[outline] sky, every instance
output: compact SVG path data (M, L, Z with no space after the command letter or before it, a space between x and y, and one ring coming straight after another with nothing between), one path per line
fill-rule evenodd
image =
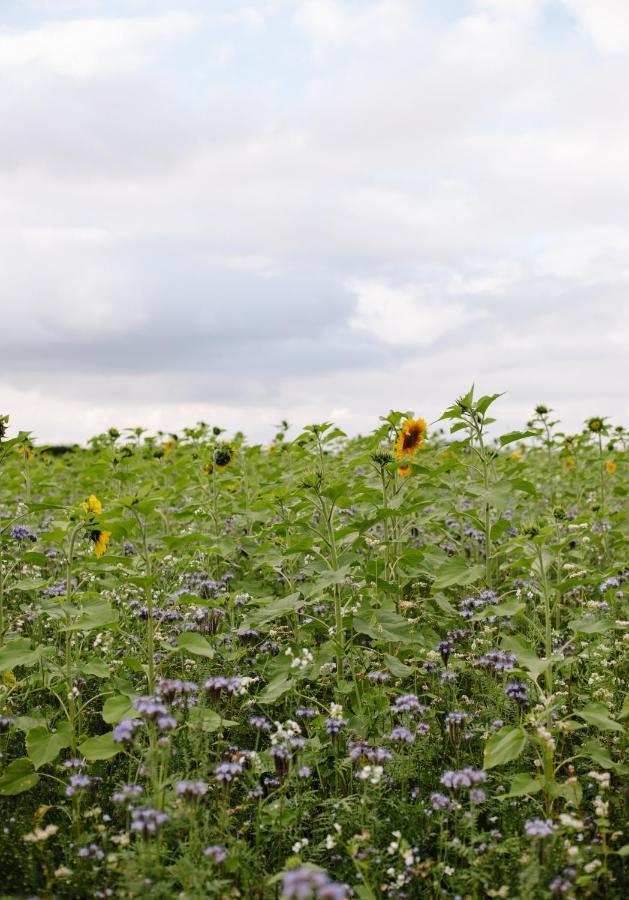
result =
M294 427L332 419L350 433L366 433L391 409L411 410L431 421L474 382L482 393L506 392L494 409L505 430L523 425L537 403L553 407L566 430L575 430L594 413L629 425L629 105L629 1L620 0L0 0L0 412L44 442L81 441L112 426L175 431L201 420L266 441L282 418Z

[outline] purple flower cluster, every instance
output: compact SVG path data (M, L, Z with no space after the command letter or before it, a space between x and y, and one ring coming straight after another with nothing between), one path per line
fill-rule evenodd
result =
M523 682L515 681L507 684L505 688L505 695L519 705L525 706L529 704L530 700L527 686Z
M170 818L168 814L152 807L144 807L131 810L131 830L139 834L146 840L152 835L156 833L159 828L168 822Z
M357 761L374 763L378 764L392 759L392 753L384 747L375 747L363 741L348 742L349 758L356 763Z
M335 900L347 900L350 890L348 885L335 882L322 870L301 867L286 871L283 876L282 885L282 899L287 900Z
M489 651L479 659L478 664L482 667L488 669L492 669L497 672L504 671L509 671L516 667L517 663L517 657L513 654L508 652L495 649Z
M419 716L423 715L426 711L426 707L420 703L417 697L413 694L402 694L395 698L390 707L391 712L393 715L407 713L415 714Z
M453 790L469 789L477 785L486 781L487 776L485 770L476 770L469 767L467 767L459 771L455 771L449 770L442 774L440 781L444 786Z
M114 742L124 744L131 744L135 737L137 730L142 727L142 721L138 719L123 719L119 724L114 727L113 732L113 738Z
M11 538L20 541L24 541L28 540L32 542L37 541L37 534L25 525L16 525L11 528L9 533Z
M215 767L214 774L217 781L227 783L235 780L237 776L241 775L243 771L243 764L240 762L223 762Z

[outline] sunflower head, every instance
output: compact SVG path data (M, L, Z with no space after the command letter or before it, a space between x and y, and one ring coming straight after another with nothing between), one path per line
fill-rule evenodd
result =
M587 421L587 426L591 432L595 433L599 433L603 431L604 425L604 420L600 417L593 417Z
M34 455L32 448L28 445L25 444L18 448L18 451L22 456L25 461L29 461L33 459Z
M521 451L513 450L510 455L512 460L517 462L521 460L523 455Z
M616 473L617 469L617 465L613 459L607 459L604 464L607 475L612 476Z
M411 474L412 469L410 465L400 465L397 470L398 474L402 477L406 477Z
M226 442L219 442L215 447L213 453L213 461L218 468L225 468L232 464L236 460L237 451L235 446Z
M539 405L535 407L535 411L538 416L544 416L548 414L549 413L549 409L544 405L539 404L541 405Z
M97 558L100 558L105 552L111 536L111 532L104 530L92 530L89 535L94 544L94 551Z
M565 465L567 469L572 469L574 468L576 463L575 460L574 456L571 455L567 457L565 461Z
M90 513L94 515L100 515L102 512L102 504L96 496L92 494L81 505L82 510L86 513Z
M420 418L415 419L409 418L403 422L398 433L395 445L395 455L397 459L401 459L409 455L414 455L423 444L426 433L427 427L424 419Z
M4 415L0 415L0 440L2 440L6 435L8 428L9 416Z

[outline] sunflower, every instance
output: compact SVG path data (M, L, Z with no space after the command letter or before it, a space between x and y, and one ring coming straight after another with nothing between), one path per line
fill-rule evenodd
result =
M399 431L395 444L395 455L398 460L414 455L423 444L427 428L425 421L421 418L415 419L409 418L404 421ZM407 463L398 467L398 473L404 477L410 474L411 468Z
M222 442L217 444L214 450L214 461L217 467L221 468L225 468L233 463L236 457L237 450L235 446L226 442Z
M94 551L97 558L100 558L105 552L111 536L111 532L104 530L94 530L90 533L90 537L94 544Z
M587 425L590 431L594 433L598 433L603 431L604 425L603 419L600 417L594 417L588 420Z
M86 513L92 513L99 516L102 512L102 505L96 496L92 494L88 499L81 504L82 509Z
M607 459L604 464L607 475L612 476L616 473L617 469L617 465L613 459Z

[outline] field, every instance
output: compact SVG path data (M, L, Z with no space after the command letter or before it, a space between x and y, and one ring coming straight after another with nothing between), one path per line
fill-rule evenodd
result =
M176 436L110 429L83 448L34 446L26 433L11 437L7 417L0 419L0 892L5 897L287 898L288 899L626 897L629 848L626 746L627 694L627 431L602 417L588 418L579 434L565 434L555 413L539 405L521 431L500 434L500 395L476 398L470 390L430 426L410 412L392 412L366 437L348 438L330 423L310 426L293 439L285 422L269 447L200 423Z

